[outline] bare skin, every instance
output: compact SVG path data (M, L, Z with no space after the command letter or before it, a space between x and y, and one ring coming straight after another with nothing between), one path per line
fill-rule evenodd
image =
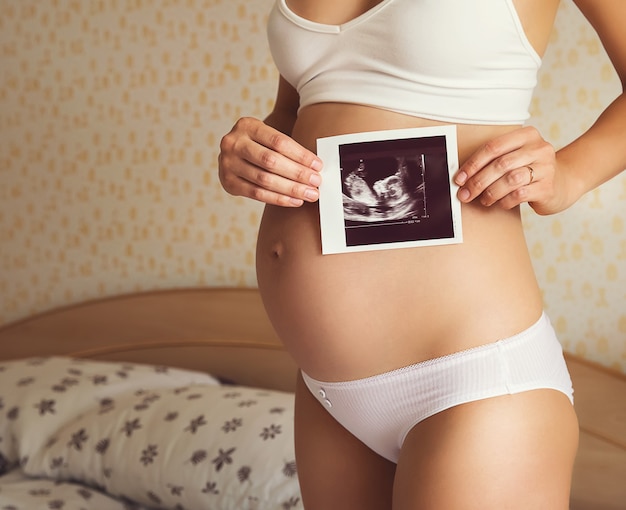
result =
M265 121L242 118L222 141L219 178L227 191L267 203L257 245L258 282L268 314L289 352L304 371L318 380L341 381L361 378L501 339L525 329L537 320L544 308L524 239L518 204L528 202L539 214L552 214L567 208L584 193L620 172L626 165L623 137L626 130L626 98L622 94L586 134L558 152L534 129L517 126L457 126L460 169L456 176L462 208L464 243L457 245L328 256L321 255L317 201L321 162L313 152L318 137L362 131L435 125L439 123L362 106L331 103L311 105L297 114L297 92L281 78L275 108ZM377 456L330 418L299 380L296 396L296 451L304 503L307 509L352 508L377 510L568 509L569 485L578 436L576 417L566 396L553 390L539 390L465 404L428 418L409 432L397 466ZM577 0L577 4L595 26L621 77L626 81L626 41L621 20L626 19L626 4L617 0ZM345 23L376 5L378 0L287 0L290 8L304 18L327 24ZM523 26L538 54L544 54L559 0L513 0ZM534 168L534 181L530 183L528 165Z

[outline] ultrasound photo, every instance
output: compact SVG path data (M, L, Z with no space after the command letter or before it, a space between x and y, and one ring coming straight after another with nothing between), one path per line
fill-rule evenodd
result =
M425 187L425 158L423 153L414 155L380 157L370 158L364 155L356 161L346 158L342 163L344 220L354 224L415 219L422 217L427 217Z
M453 126L363 133L318 139L318 154L324 162L323 183L320 189L320 212L323 254L462 242L459 205L451 176L458 167L456 152L456 138Z

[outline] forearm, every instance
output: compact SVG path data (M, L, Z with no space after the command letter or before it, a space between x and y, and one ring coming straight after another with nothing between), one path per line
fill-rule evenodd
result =
M589 130L571 143L561 149L557 153L557 164L562 170L567 183L567 206L571 205L583 195L616 176L626 168L626 94L622 93L616 100L611 103Z
M626 3L613 0L573 0L595 30L622 84L622 94L610 104L590 129L579 138L557 153L557 163L560 174L565 175L566 189L573 194L570 204L586 193L619 174L626 168L626 35L623 24L626 14Z

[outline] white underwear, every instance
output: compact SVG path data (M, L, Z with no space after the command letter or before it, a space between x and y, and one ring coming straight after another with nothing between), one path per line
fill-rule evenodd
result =
M346 382L319 382L303 373L304 381L311 392L336 420L371 449L389 460L396 462L406 435L419 422L439 412L461 404L492 397L538 389L552 389L562 392L573 402L573 389L561 346L547 316L543 313L541 318L527 330L506 339L370 377Z

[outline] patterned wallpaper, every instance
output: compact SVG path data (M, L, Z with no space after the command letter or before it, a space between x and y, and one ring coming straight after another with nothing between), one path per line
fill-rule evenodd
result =
M239 115L265 116L274 99L276 74L265 43L264 21L272 0L0 0L0 324L59 306L134 291L178 287L255 285L254 246L261 205L226 195L220 187L215 171L219 140ZM541 218L524 209L530 247L549 311L566 349L626 373L626 174L586 196L572 209L555 217ZM568 0L562 4L551 48L545 60L533 106L533 121L556 146L563 145L589 124L619 91L618 81L592 30Z

